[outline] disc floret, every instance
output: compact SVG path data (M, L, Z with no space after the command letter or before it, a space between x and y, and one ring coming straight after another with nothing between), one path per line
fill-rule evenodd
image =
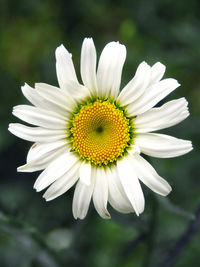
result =
M76 110L73 112L68 131L69 133L68 138L70 139L71 149L73 151L83 160L85 160L97 166L106 166L114 163L127 152L128 148L132 142L133 132L133 128L131 124L131 119L127 115L125 110L114 100L107 98L97 98L95 99L87 100L77 106Z

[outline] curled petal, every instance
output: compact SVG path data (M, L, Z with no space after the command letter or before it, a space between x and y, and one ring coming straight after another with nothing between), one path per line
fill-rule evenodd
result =
M145 91L136 101L132 103L127 106L127 110L130 116L135 116L143 113L150 109L174 90L179 86L181 85L174 79L169 78L161 81L155 84L154 84L145 90Z
M140 115L135 118L134 123L135 128L137 133L144 133L162 129L167 128L179 123L183 120L189 116L188 106L187 108L188 103L185 98L181 98L179 99L170 101L158 108L153 108Z

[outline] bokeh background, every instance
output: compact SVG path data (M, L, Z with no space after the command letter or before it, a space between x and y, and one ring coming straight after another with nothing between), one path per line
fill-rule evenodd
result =
M65 267L69 266L106 267L178 267L199 266L200 258L200 181L199 174L200 98L200 22L199 18L200 1L196 0L175 1L171 0L124 0L104 0L100 1L88 0L82 1L48 0L0 0L0 7L0 168L0 267ZM8 123L19 121L11 115L12 106L27 103L21 92L20 87L25 82L33 86L35 82L45 82L57 86L54 51L56 47L62 43L72 52L77 72L79 72L79 61L81 45L83 37L94 37L98 55L106 43L112 40L118 40L126 45L128 53L123 72L122 86L134 75L137 65L144 60L151 64L159 61L167 65L166 77L175 77L182 85L165 100L186 96L189 102L191 116L179 125L164 131L166 133L193 141L194 149L191 153L175 159L149 159L158 172L172 184L173 190L168 198L159 197L143 186L146 200L146 211L138 218L135 214L121 215L109 207L112 216L112 220L102 220L91 205L87 219L82 221L73 219L71 208L72 204L73 189L66 194L51 202L46 203L41 193L36 193L32 187L38 173L16 173L16 167L25 163L27 150L31 144L12 136L7 130Z

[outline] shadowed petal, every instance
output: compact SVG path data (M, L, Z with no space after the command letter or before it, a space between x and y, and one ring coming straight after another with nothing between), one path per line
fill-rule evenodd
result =
M53 183L47 190L43 196L46 200L47 201L53 200L54 199L68 191L76 182L78 179L78 169L80 165L79 162L78 164L74 164L69 170L65 172L63 176L62 176Z
M108 182L106 178L105 172L103 168L96 168L95 181L93 196L93 199L94 205L97 211L102 218L106 219L110 219L110 215L107 209L108 193Z
M144 207L145 203L144 197L139 181L135 172L134 167L131 163L130 156L127 156L123 159L118 161L117 164L118 171L120 179L121 182L125 192L135 211L137 215L138 215L144 211Z
M84 219L87 214L91 200L93 192L95 179L94 172L94 167L92 170L92 176L90 185L88 186L84 184L79 180L76 186L73 199L73 214L75 219L80 218L80 219Z
M118 211L122 213L127 213L134 212L134 210L130 202L125 193L119 178L119 176L117 172L117 169L113 167L114 168L111 168L106 170L106 174L108 182L109 192L109 201L112 207Z
M61 155L48 166L39 176L36 181L34 185L34 187L37 191L41 191L66 173L67 173L78 160L78 158L74 156L75 155L70 152L66 152Z
M135 155L131 157L131 160L134 167L136 173L140 180L153 191L159 194L164 196L168 195L171 191L172 190L170 184L169 186L168 182L158 175L156 171L154 169L145 159L138 155Z

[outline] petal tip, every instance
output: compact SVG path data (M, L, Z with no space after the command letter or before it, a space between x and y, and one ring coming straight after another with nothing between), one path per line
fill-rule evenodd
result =
M45 193L47 192L45 192L42 197L44 198L46 202L50 202L48 201L52 200L49 196L48 198L48 194ZM38 192L37 189L36 191Z
M17 168L17 172L25 172L24 166L26 165L22 165L23 166L20 166Z
M106 214L105 212L105 218L107 219L111 219L111 215L107 212Z
M69 55L71 55L67 50L63 44L61 44L61 45L57 47L55 51L56 59L58 59L63 53Z

